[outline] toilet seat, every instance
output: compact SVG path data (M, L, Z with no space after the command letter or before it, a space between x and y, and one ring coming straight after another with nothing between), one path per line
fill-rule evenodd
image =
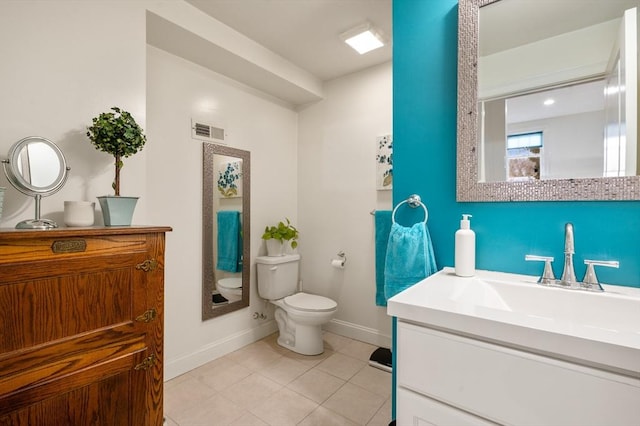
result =
M231 290L240 289L242 286L242 279L240 278L233 277L229 278L224 278L217 281L218 286L227 289Z
M337 303L333 300L326 297L301 292L284 298L284 304L299 311L314 312L326 312L334 310L337 308Z

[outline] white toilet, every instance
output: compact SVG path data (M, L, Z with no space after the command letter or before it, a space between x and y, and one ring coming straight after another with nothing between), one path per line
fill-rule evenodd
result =
M231 303L242 299L242 278L238 277L231 277L229 278L225 278L218 280L216 284L216 288L221 295L225 298Z
M280 256L260 256L256 258L257 268L258 292L260 297L269 301L276 306L275 317L279 331L278 344L295 352L306 355L316 355L324 352L321 325L327 323L333 316L337 309L337 303L331 299L298 291L299 269L300 256L297 254Z

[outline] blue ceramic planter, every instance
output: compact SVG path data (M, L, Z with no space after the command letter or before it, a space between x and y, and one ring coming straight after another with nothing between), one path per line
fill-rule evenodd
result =
M98 198L103 214L104 222L105 226L130 226L137 201L139 197L111 196L102 196Z

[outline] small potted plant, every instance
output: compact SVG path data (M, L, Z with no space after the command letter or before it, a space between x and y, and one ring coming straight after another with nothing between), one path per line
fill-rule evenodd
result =
M103 213L105 226L113 226L130 225L133 214L138 197L126 197L120 196L120 172L123 166L123 159L136 153L142 149L146 141L142 128L138 125L130 113L117 107L112 107L110 112L105 112L92 119L92 125L88 127L86 134L96 149L111 154L115 160L115 178L112 186L115 192L115 196L106 196L98 197Z
M283 255L284 245L285 241L289 242L291 249L295 249L298 246L297 239L299 235L299 231L291 224L289 219L285 217L286 224L281 221L275 226L266 226L262 238L266 242L268 256L279 256Z

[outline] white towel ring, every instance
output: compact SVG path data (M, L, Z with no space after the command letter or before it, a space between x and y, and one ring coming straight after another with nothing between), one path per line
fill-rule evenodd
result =
M410 207L415 208L421 206L424 211L425 217L423 221L426 225L428 217L428 211L424 203L422 203L419 195L414 194L405 200L399 203L394 209L392 213L392 222L397 223L395 219L396 212L401 205L408 203Z

